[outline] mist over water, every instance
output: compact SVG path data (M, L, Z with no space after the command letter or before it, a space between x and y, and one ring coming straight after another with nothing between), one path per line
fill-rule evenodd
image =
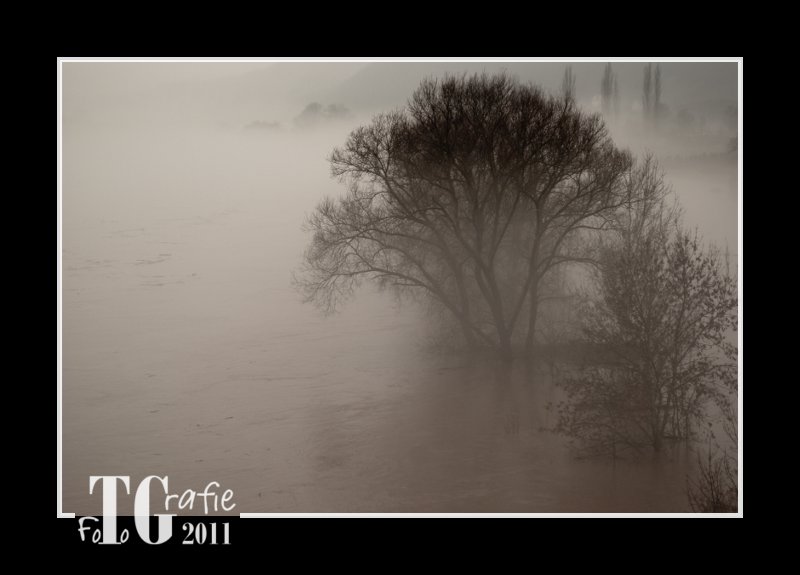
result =
M63 409L64 511L83 515L100 513L100 498L88 494L88 475L169 475L172 490L200 489L213 480L235 492L236 512L642 512L689 511L685 489L695 456L676 451L643 460L611 462L576 458L562 438L545 430L554 423L546 405L559 398L546 364L506 363L439 350L425 311L366 286L336 315L326 317L303 301L290 282L310 238L301 225L323 196L341 196L345 189L329 176L328 154L381 105L367 102L360 88L373 75L391 74L390 64L197 65L65 64L64 78L63 173ZM650 139L611 126L616 140L638 152L654 150L685 210L686 220L710 241L737 254L737 182L735 154L726 153L726 134L690 148L679 136ZM351 115L303 129L291 122L313 101L348 106ZM276 129L244 129L251 122L277 123ZM430 70L420 65L415 84ZM400 105L411 91L396 94ZM592 103L589 85L583 101Z

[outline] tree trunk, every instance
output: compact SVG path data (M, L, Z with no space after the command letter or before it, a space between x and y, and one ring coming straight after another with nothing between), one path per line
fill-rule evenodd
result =
M501 333L499 333L499 348L500 354L502 358L509 361L513 360L513 352L511 342L511 336L504 331Z
M530 304L528 328L525 345L525 350L527 354L532 355L534 350L536 322L537 322L539 301L538 294L538 286L535 282L531 287L529 296L530 300Z
M473 330L470 308L470 303L466 288L462 269L454 260L450 260L456 282L457 283L459 296L463 312L457 316L458 318L467 347L471 350L477 347L477 341L475 332Z
M511 342L512 329L507 326L503 309L503 302L493 274L493 270L490 267L488 270L483 269L476 273L476 279L486 302L488 304L494 320L497 337L498 345L501 357L509 360L513 358Z
M468 317L459 317L459 320L462 331L467 347L471 350L477 347L477 340L470 321Z
M663 445L663 440L661 435L656 429L653 439L653 448L656 453L661 452Z

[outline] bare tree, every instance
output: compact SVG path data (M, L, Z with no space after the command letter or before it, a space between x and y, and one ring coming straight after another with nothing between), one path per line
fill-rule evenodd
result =
M660 64L657 64L655 69L654 86L653 113L653 120L654 124L657 123L659 117L661 105L661 91L662 87L661 82L661 71Z
M736 383L736 349L730 338L736 329L737 298L735 281L725 268L722 256L716 249L703 246L695 233L685 232L675 210L659 202L640 202L619 220L616 235L605 244L596 277L597 294L585 312L585 331L587 339L607 355L604 365L591 365L564 380L569 400L561 405L559 430L579 439L594 450L615 452L624 447L662 449L667 440L685 440L693 437L694 423L705 420L704 410L710 400L724 401L726 390Z
M652 114L653 107L652 92L652 64L648 63L644 68L643 91L643 110L645 121L648 121Z
M582 235L606 228L609 216L628 201L643 181L643 167L637 167L629 153L615 148L600 118L580 112L571 100L544 95L537 87L519 84L506 76L482 76L424 80L402 111L378 116L371 123L352 132L344 146L331 155L332 173L349 186L345 197L322 201L308 222L313 238L297 281L307 297L331 311L364 278L403 292L419 292L440 302L456 319L467 343L493 345L506 357L512 357L512 344L527 310L526 348L530 351L534 344L540 284L553 269L566 263L588 261L587 253L576 249Z
M571 101L575 102L575 77L573 73L572 66L567 66L565 70L564 75L562 82L562 94L564 98Z
M729 444L722 447L712 435L704 458L698 455L698 466L697 477L687 479L687 494L692 511L707 513L735 513L738 508L738 465L736 449L738 445L738 418L735 404L731 403L723 407L723 429Z
M605 67L601 84L601 101L603 113L607 116L610 115L613 109L613 92L615 79L611 63L607 63Z

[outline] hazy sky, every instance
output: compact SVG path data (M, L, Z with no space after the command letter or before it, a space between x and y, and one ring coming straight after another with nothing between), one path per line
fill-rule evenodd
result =
M451 73L507 72L553 92L559 91L565 67L572 66L576 79L576 92L580 103L586 107L597 106L604 63L484 62L424 62L402 63L372 62L303 62L287 63L265 62L100 62L68 62L64 64L64 121L172 123L181 122L211 126L234 126L252 121L288 121L314 100L324 104L342 104L357 114L369 114L401 106L423 78ZM662 63L663 102L676 112L684 108L701 111L737 103L737 69L735 63ZM613 63L619 82L623 110L633 110L641 100L643 62Z

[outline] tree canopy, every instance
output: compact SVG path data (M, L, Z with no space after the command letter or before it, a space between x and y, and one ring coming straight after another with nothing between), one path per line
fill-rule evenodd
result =
M590 237L613 222L619 209L642 196L657 193L661 187L651 162L637 164L630 153L615 147L600 116L583 113L570 98L558 98L506 76L477 75L424 80L403 109L375 116L372 122L353 131L343 146L334 150L330 158L332 173L348 187L343 197L324 199L308 220L313 236L299 280L307 298L331 311L364 278L384 286L424 293L448 310L459 325L467 343L491 345L510 357L515 340L532 348L543 281L555 267L568 262L587 262L593 260Z

